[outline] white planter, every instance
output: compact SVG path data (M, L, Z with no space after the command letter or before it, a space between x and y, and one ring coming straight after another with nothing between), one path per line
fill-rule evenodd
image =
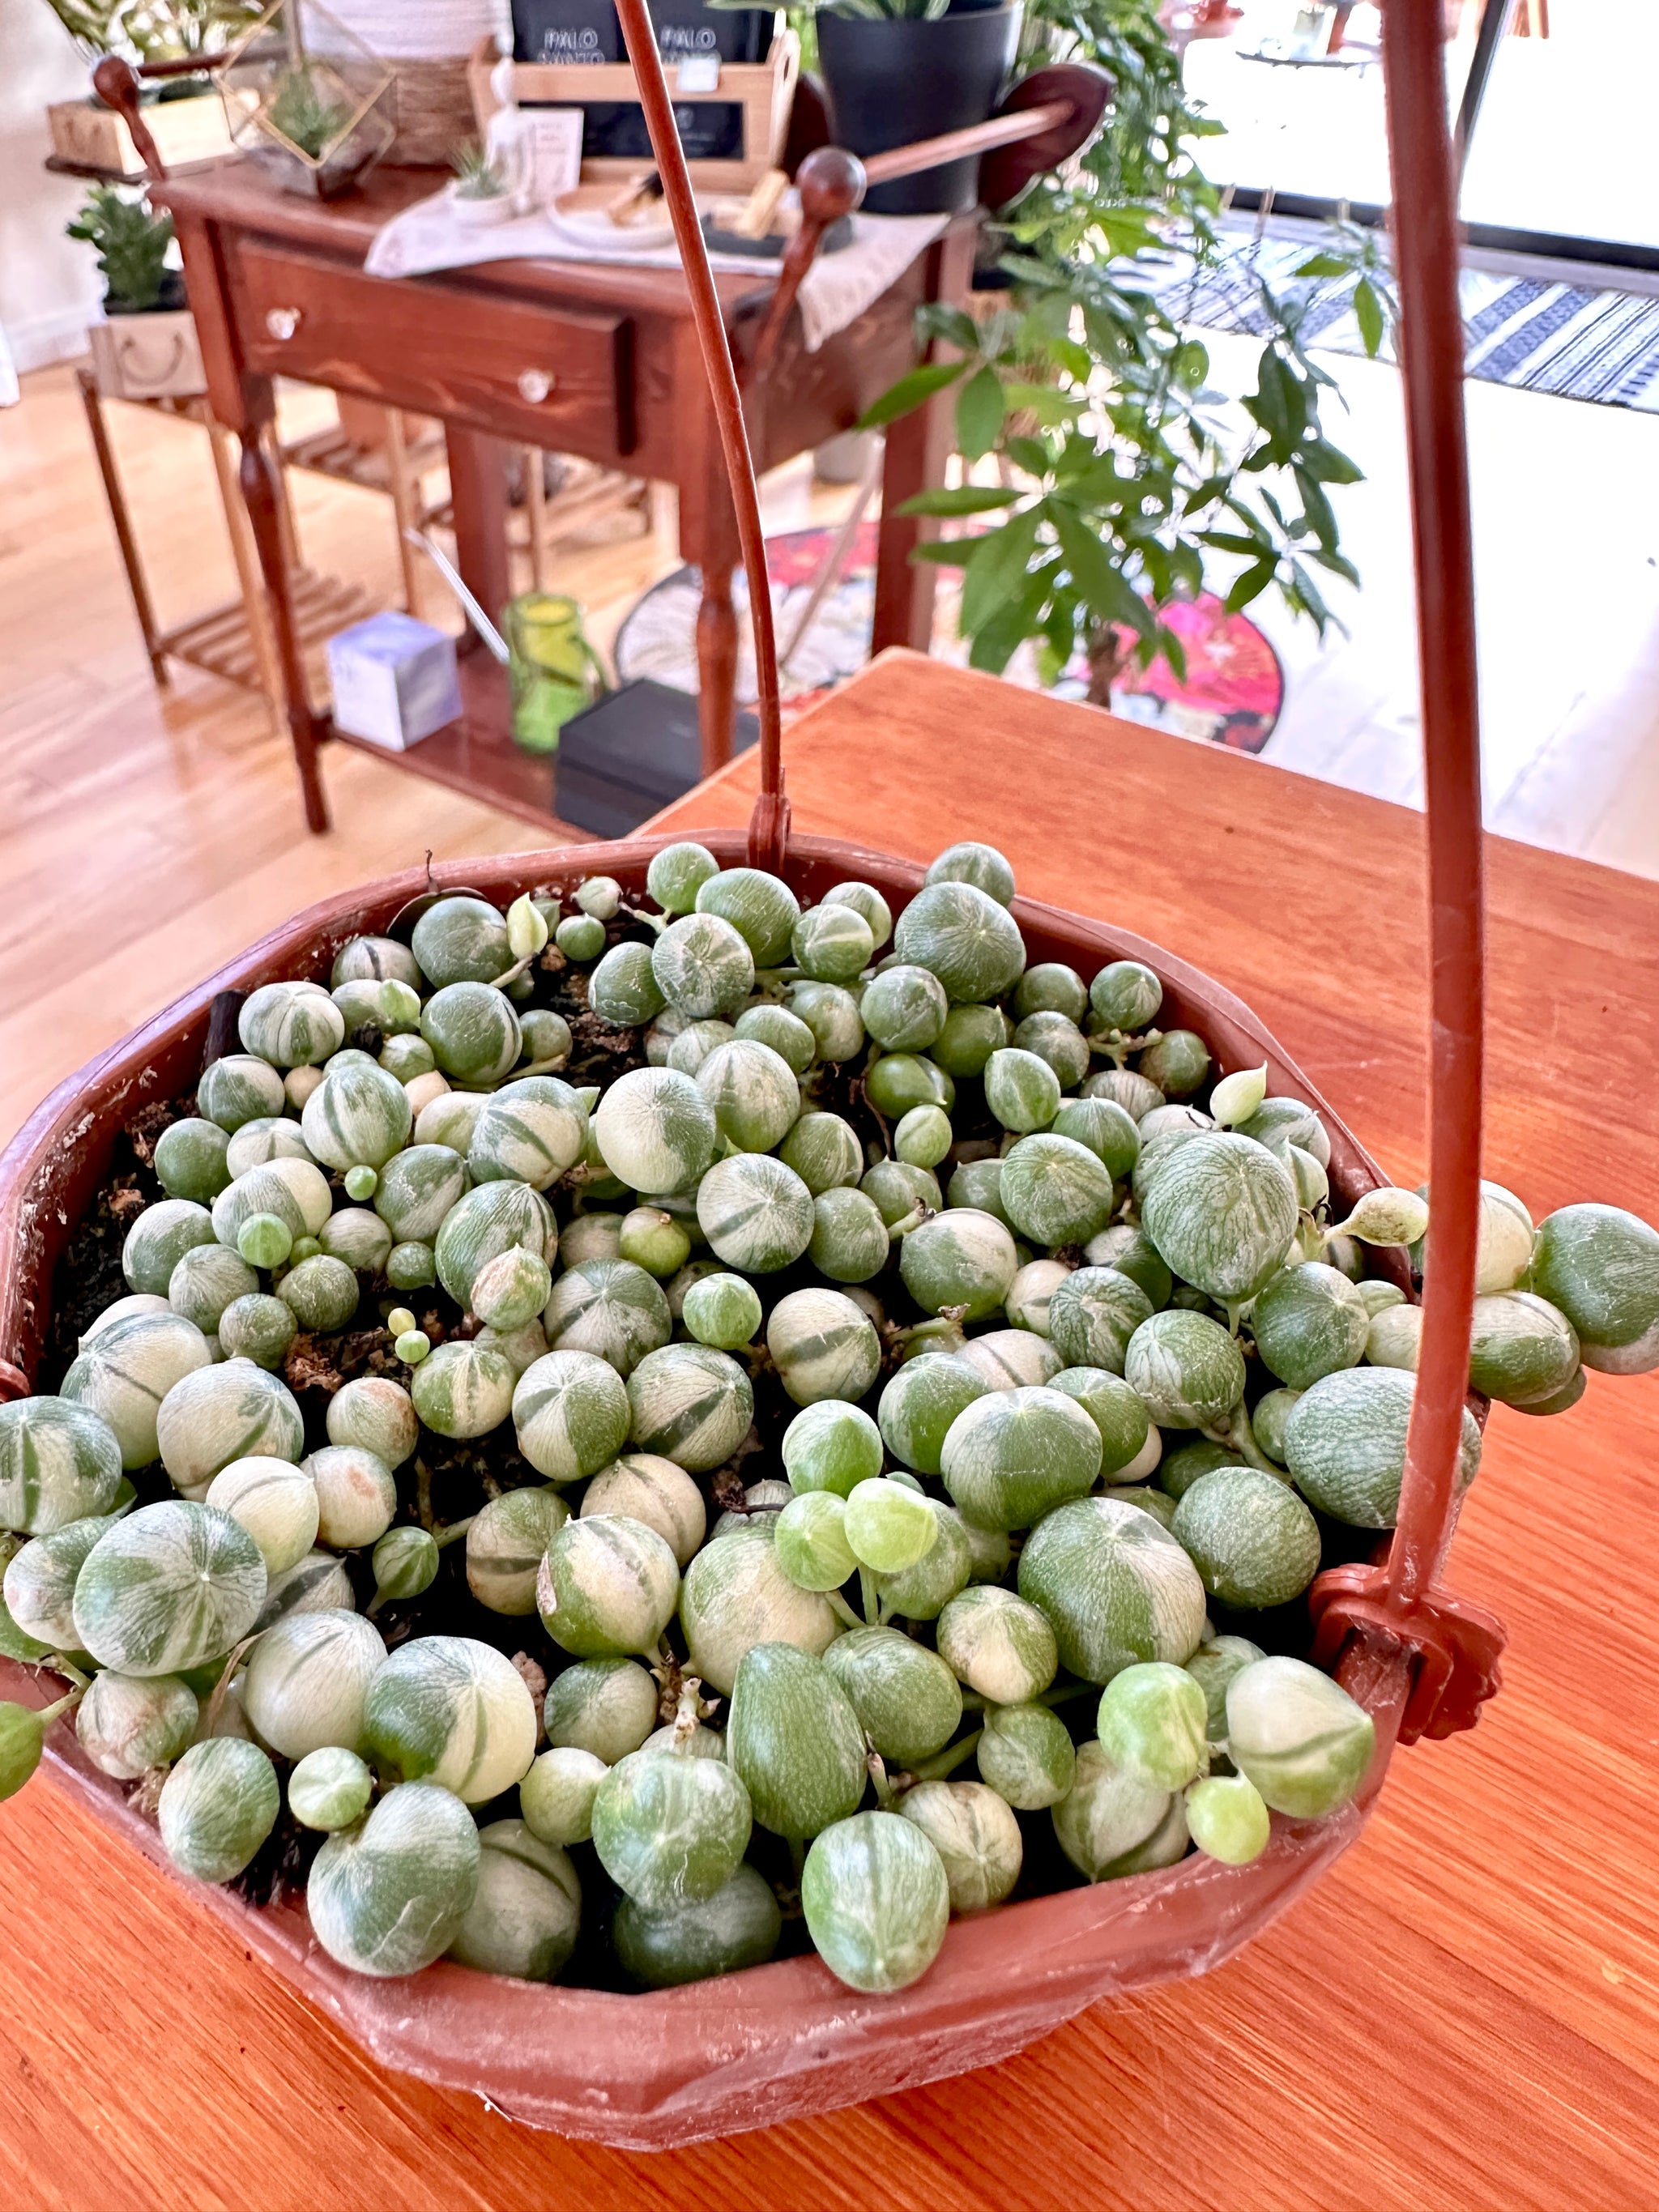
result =
M484 228L498 225L510 219L515 213L514 198L505 191L488 198L471 198L461 195L453 185L448 191L449 209L453 220L459 225L471 228Z
M187 308L118 316L89 326L88 335L96 380L103 396L132 400L167 397L189 397L205 392L205 379L193 316Z

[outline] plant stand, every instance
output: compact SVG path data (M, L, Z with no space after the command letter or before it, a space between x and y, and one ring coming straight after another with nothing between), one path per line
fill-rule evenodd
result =
M403 410L342 400L352 409L352 420L286 441L280 447L283 464L390 497L396 521L405 611L417 612L416 568L406 532L454 528L453 503L447 492L428 501L424 478L448 464L441 430ZM554 493L546 491L542 471L543 449L527 445L520 447L524 500L508 515L508 550L526 560L531 588L546 588L549 554L617 515L632 514L642 536L651 530L649 488L643 481L574 457L560 455L568 476ZM363 435L351 422L377 416L379 434Z

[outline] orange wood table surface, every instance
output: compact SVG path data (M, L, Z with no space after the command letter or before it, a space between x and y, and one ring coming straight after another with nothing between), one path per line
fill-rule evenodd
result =
M0 1810L0 2204L9 2212L356 2212L835 2208L1083 2207L1089 2212L1613 2212L1659 2202L1659 1864L1652 1560L1659 1552L1658 1379L1592 1378L1580 1407L1553 1421L1497 1411L1450 1563L1455 1589L1500 1611L1511 1631L1504 1692L1474 1735L1401 1753L1367 1835L1308 1900L1225 1969L1097 2009L1009 2064L837 2115L660 2156L625 2155L519 2129L466 2098L382 2074L158 1875L40 1786ZM1419 1181L1425 1149L1425 953L1419 817L1249 761L894 653L799 726L785 744L796 825L924 858L963 835L995 841L1029 893L1118 921L1199 963L1252 1004L1398 1181ZM1540 1213L1576 1197L1619 1200L1659 1219L1659 886L1496 840L1491 842L1490 1097L1486 1169ZM663 818L677 829L745 821L757 772L746 759Z

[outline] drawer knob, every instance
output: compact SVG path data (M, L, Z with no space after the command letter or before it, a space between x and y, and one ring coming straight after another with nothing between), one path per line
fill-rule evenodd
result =
M291 340L300 326L301 313L300 310L291 307L275 307L266 312L265 326L270 336L280 343Z
M540 369L530 369L522 373L518 379L517 388L522 400L532 405L540 404L549 398L555 387L556 380L552 374Z

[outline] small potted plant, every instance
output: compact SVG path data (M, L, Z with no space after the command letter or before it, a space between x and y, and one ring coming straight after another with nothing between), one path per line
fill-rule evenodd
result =
M514 202L501 165L489 150L474 140L458 148L451 158L455 178L448 188L448 198L455 221L468 227L486 228L505 221L514 213Z
M348 191L387 152L394 137L394 74L384 61L315 0L274 0L228 53L218 76L232 138L282 189L326 200Z
M1020 7L963 0L814 0L818 56L833 142L863 157L976 125L990 116L1013 64L1021 18ZM980 159L971 156L871 188L862 204L878 215L957 211L975 204Z
M167 263L174 234L171 215L153 213L144 198L129 198L110 185L96 185L66 234L94 246L105 284L104 319L90 326L88 335L99 387L106 396L132 399L198 394L206 385L195 326L185 300L182 275Z

